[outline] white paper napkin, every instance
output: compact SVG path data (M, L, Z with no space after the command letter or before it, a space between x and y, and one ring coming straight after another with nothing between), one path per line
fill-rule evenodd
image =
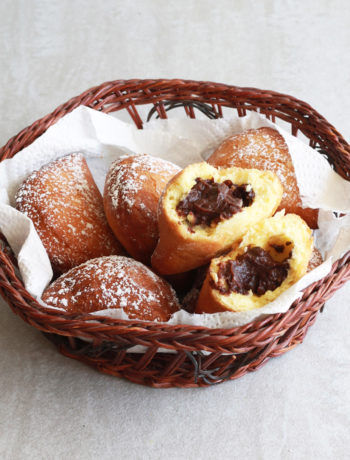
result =
M269 126L278 129L288 144L294 165L303 203L307 207L321 208L319 220L319 229L314 233L317 246L326 258L325 262L307 275L271 303L257 310L249 312L234 313L230 312L198 315L181 311L173 315L169 324L191 324L212 327L232 327L244 324L265 314L285 312L301 294L302 289L326 275L330 270L333 261L350 248L350 215L337 220L332 211L350 213L350 184L335 173L323 157L305 144L265 118L254 112L244 117L232 116L226 119L211 120L174 119L153 121L145 125L145 129L141 130L112 116L84 107L79 107L50 128L43 135L13 158L0 163L0 230L6 237L18 258L20 271L27 290L38 299L52 277L52 270L45 250L30 220L12 207L18 186L32 171L62 156L78 151L84 153L96 182L102 191L109 164L126 153L146 153L166 159L182 167L192 163L203 161L225 138L248 129ZM102 313L117 318L124 317L122 310L109 309Z

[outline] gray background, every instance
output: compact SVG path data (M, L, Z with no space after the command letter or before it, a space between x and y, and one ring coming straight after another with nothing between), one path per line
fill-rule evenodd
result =
M187 458L306 459L348 459L350 419L350 364L349 305L350 286L346 286L334 295L301 346L280 358L272 360L262 369L239 380L208 389L179 390L152 390L101 374L83 365L60 356L41 334L16 317L1 299L0 306L0 459L116 458L139 459ZM309 103L320 112L349 140L350 136L350 5L348 1L278 1L178 0L172 3L159 0L89 1L1 0L0 5L0 145L4 144L11 136L71 97L103 81L121 78L174 77L218 81L237 85L271 89L293 95Z

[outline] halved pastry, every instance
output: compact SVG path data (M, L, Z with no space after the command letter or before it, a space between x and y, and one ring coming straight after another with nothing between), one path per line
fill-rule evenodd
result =
M228 254L212 260L211 264L199 296L195 313L211 313L225 311L232 311L236 312L252 310L261 307L277 298L283 292L296 282L306 273L313 249L313 241L310 228L300 217L294 214L284 215L279 212L276 216L257 223L247 232L239 246Z
M101 256L124 253L121 246L114 236L108 225L104 213L102 197L96 185L86 162L82 154L76 153L61 158L46 165L30 174L18 189L15 199L17 209L32 219L35 228L49 256L54 272L62 273L90 259Z
M164 191L160 202L158 219L159 231L159 240L155 251L152 256L152 266L158 273L165 274L181 273L203 265L221 252L229 249L233 243L239 241L251 225L273 214L279 205L283 191L282 185L276 175L271 172L237 168L217 169L204 162L190 165L174 177L168 184Z
M294 213L300 215L311 228L317 228L318 210L309 208L303 208L293 164L287 145L284 139L278 131L269 127L264 127L257 129L251 129L226 139L210 157L207 161L213 166L226 168L230 167L253 168L273 171L280 179L284 189L284 193L278 210L285 209L286 213Z

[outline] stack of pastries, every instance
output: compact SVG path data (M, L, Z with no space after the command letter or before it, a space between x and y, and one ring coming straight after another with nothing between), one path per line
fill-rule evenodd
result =
M317 228L317 210L302 208L293 163L283 137L273 128L261 128L244 132L226 139L206 162L189 165L182 170L170 162L144 154L127 156L113 162L107 174L102 197L82 154L72 154L57 160L32 173L20 186L16 195L16 208L31 218L51 261L56 278L43 294L42 299L49 305L61 308L70 313L86 313L112 308L121 308L130 319L167 322L173 313L183 308L199 313L212 313L224 311L244 311L259 308L273 300L310 270L322 262L320 254L314 249L311 228ZM180 302L186 292L185 301Z

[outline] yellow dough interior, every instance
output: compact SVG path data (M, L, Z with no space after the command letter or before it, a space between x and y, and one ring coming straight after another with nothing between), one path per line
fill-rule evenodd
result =
M212 238L221 242L224 247L241 237L250 227L258 221L272 215L279 205L283 191L282 185L276 175L269 171L261 171L253 169L232 168L222 169L217 169L204 162L187 166L168 189L163 199L164 205L170 219L179 224L179 231L185 238L200 241ZM192 226L186 216L180 216L176 209L179 202L184 199L195 184L198 177L204 180L213 178L216 183L221 183L229 179L236 185L246 184L251 186L255 194L253 202L250 206L243 207L241 212L236 213L230 218L223 220L212 226L198 225Z
M287 260L289 264L289 268L287 277L280 286L273 291L269 290L260 296L256 295L251 291L246 295L233 292L226 294L222 294L215 288L212 292L215 300L228 310L235 311L246 311L261 307L277 298L282 293L302 277L306 272L308 264L312 254L313 246L313 242L311 231L304 221L298 216L294 214L285 215L281 212L270 218L263 220L252 227L247 233L238 247L225 256L213 260L210 267L210 272L211 282L214 284L218 282L218 277L217 275L220 263L229 260L235 260L238 256L242 254L250 247L260 247L267 251L275 261L282 262ZM279 246L283 246L282 252Z

